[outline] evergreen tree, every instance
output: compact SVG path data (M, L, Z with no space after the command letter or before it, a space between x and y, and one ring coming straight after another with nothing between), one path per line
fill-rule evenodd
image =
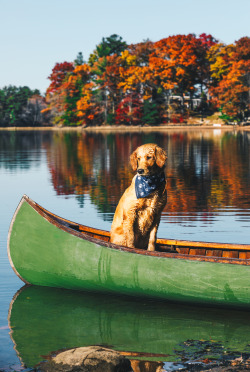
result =
M23 124L22 119L22 114L27 105L28 99L35 95L41 95L38 89L32 90L26 86L22 87L18 87L9 85L10 86L0 89L0 121L1 125L8 126L20 126Z
M119 55L127 48L127 44L126 42L122 40L122 37L117 35L118 34L114 34L106 38L102 38L102 40L100 44L96 46L96 48L92 54L91 53L89 59L88 63L92 66L99 58L110 56L115 54Z
M85 63L84 61L82 52L79 52L75 60L74 61L74 65L77 66L83 65Z
M155 125L159 123L159 114L157 108L157 104L149 100L145 100L143 106L143 115L142 119L143 123L150 125Z

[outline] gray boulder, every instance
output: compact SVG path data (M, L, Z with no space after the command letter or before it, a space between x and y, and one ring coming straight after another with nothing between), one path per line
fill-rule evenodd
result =
M133 372L130 361L116 351L102 347L94 346L88 347L81 347L72 349L62 352L51 358L45 363L41 363L39 370L46 372L115 372Z

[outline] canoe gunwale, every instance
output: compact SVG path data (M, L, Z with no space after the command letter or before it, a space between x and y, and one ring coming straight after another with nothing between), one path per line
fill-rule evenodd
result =
M62 230L81 239L86 240L97 245L106 247L112 249L135 254L159 258L166 258L179 259L193 261L199 261L226 264L235 264L239 265L250 266L250 259L246 259L225 257L208 256L200 255L192 255L175 252L148 251L146 250L130 248L114 244L108 241L102 240L101 236L109 237L110 236L109 232L78 224L63 218L52 213L42 207L27 196L25 194L21 200L17 209L13 217L9 233L10 238L11 228L14 222L16 216L23 202L25 201L43 218L61 230ZM96 235L100 235L100 238L93 237L80 230L78 231L73 228L74 225L75 228L80 227L85 228ZM170 240L166 239L158 239L157 242L161 244L165 242L175 242L179 243L183 242L183 246L187 242L183 241ZM250 245L235 245L226 244L226 249L230 249L231 246L246 247L250 250ZM8 253L10 261L15 272L14 266L10 256L9 250L8 248ZM189 242L190 246L194 243L195 248L196 246L200 242ZM25 283L30 284L26 281L17 273L17 274ZM210 242L204 244L209 247ZM211 247L217 243L211 243ZM72 227L67 226L67 224L72 226Z

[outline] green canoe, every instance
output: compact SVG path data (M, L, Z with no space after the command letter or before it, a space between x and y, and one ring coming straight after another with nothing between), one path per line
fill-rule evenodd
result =
M99 291L138 296L154 297L169 300L216 305L224 305L250 308L250 245L210 243L157 239L158 249L154 252L118 246L109 242L110 236L108 232L78 224L59 217L46 210L26 196L23 196L11 222L8 239L8 254L11 265L15 272L25 283L43 286L58 287L77 290Z

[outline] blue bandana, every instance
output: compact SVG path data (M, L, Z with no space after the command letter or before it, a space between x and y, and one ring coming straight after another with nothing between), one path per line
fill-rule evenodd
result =
M140 198L144 198L146 197L156 190L164 181L165 184L165 176L164 172L161 173L157 175L147 176L145 176L137 175L135 181L135 191L137 199Z

